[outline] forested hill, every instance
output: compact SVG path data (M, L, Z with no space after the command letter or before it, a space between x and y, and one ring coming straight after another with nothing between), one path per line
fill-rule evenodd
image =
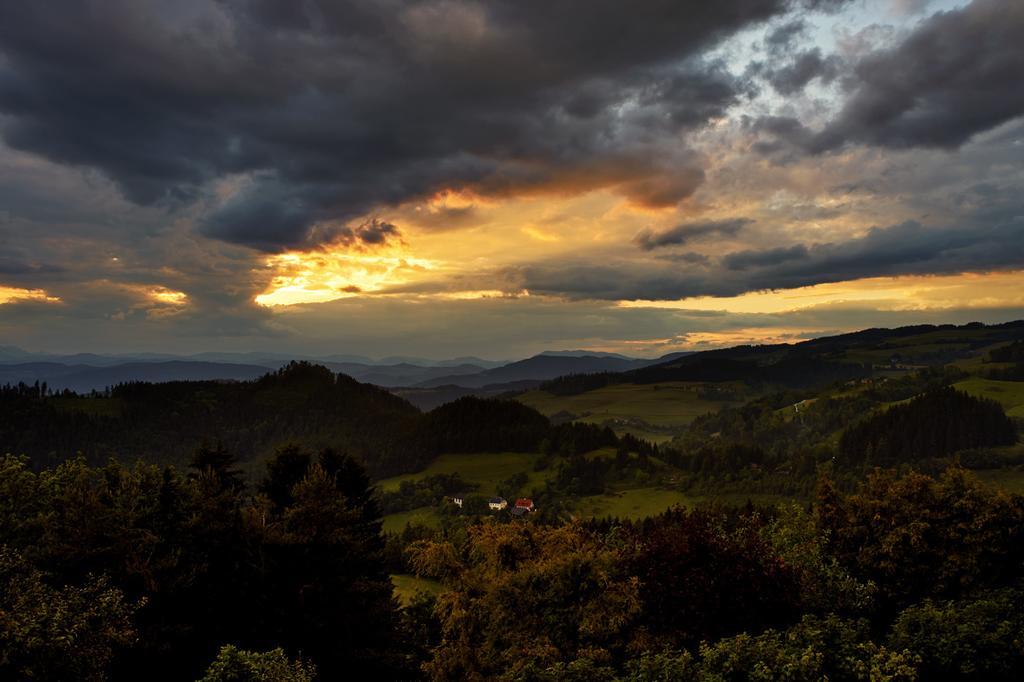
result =
M81 397L67 393L44 396L40 387L9 387L0 391L0 452L28 455L37 466L47 466L80 452L97 464L115 456L123 460L140 459L153 462L183 464L194 449L205 442L219 442L243 461L263 458L281 443L297 442L313 448L334 447L348 452L365 463L373 474L385 475L417 465L427 457L416 432L422 416L412 405L384 390L307 363L295 363L253 381L239 382L210 381L124 384L114 387L106 397Z
M48 467L81 453L91 463L102 464L111 458L183 465L201 445L219 445L243 463L260 463L284 445L297 445L310 450L331 449L351 455L363 464L374 479L420 470L437 455L448 452L499 452L511 450L537 451L543 440L566 436L537 411L513 401L465 397L424 414L403 399L383 389L306 362L295 362L251 382L214 382L124 383L104 394L83 396L68 392L56 394L39 385L0 388L0 454L27 455L35 468Z
M652 384L677 381L694 382L721 382L742 381L751 386L802 389L823 388L834 382L870 377L877 374L879 370L935 367L978 356L993 345L1024 339L1024 320L994 325L974 323L963 325L919 325L890 329L874 328L840 335L816 338L793 344L745 345L699 352L631 370L561 376L544 383L541 389L554 395L574 395L612 384ZM1000 358L992 357L993 361L1014 362L1012 346Z

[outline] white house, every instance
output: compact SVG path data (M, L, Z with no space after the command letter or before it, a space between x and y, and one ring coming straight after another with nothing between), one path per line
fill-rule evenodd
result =
M488 502L489 509L498 511L503 510L508 507L508 501L501 497L493 497Z

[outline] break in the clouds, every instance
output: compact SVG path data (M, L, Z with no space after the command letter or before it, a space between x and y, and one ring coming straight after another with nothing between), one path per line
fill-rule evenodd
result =
M688 343L687 332L781 327L819 332L894 321L894 304L871 303L877 282L962 277L972 285L913 305L987 319L1024 308L1005 281L1024 270L1024 87L1024 4L1007 0L719 0L715 2L523 0L181 0L58 1L0 4L0 340L70 350L75 343L123 348L330 348L343 343L364 354L413 336L391 352L487 354L487 343L513 356L516 348L585 344L620 350ZM837 311L815 316L801 302L768 316L736 311L767 291L816 290L842 285L848 325ZM714 297L721 310L679 313L703 297Z

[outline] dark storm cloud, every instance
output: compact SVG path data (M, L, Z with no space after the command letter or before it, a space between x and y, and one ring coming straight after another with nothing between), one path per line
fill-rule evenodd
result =
M787 65L766 74L767 79L777 92L783 95L791 95L802 91L811 81L818 79L824 84L829 84L837 77L841 68L841 60L836 56L823 57L820 48L814 48L795 55L794 59Z
M703 51L741 28L799 7L819 7L822 3L791 0L722 0L699 7L671 0L573 2L363 0L299 2L184 0L178 4L139 0L56 0L45 3L0 4L0 109L6 116L2 134L8 145L64 163L101 169L136 203L179 205L193 202L214 178L247 177L251 183L201 225L207 235L269 251L307 244L317 224L350 220L375 207L425 197L445 187L463 187L497 195L612 187L638 203L664 207L690 195L704 178L698 163L681 145L679 134L698 128L739 100L747 85L701 57Z
M718 263L700 267L653 267L648 263L621 262L594 267L584 264L530 265L503 274L518 287L527 289L532 293L558 295L576 299L634 300L671 300L695 296L733 296L748 292L792 288L872 277L980 272L1019 268L1024 261L1024 205L1014 204L978 212L965 224L938 228L910 221L886 228L873 228L860 238L839 242L740 251L724 256Z
M777 27L767 34L765 41L765 46L771 54L775 55L788 53L799 38L803 36L806 30L806 22L802 19L797 19L785 23Z
M708 255L697 252L684 252L682 253L670 253L660 254L656 257L660 260L671 262L699 265L707 265L712 261Z
M328 231L320 240L326 242L348 246L363 247L373 247L403 241L400 229L394 224L374 218L354 228L346 226L341 226Z
M10 256L0 255L0 275L52 274L60 272L64 269L58 266L44 263L30 262Z
M723 265L730 270L746 270L753 267L760 267L777 265L789 261L806 259L809 255L807 247L801 243L790 247L781 247L765 250L751 250L736 252L729 254L722 259Z
M957 148L975 135L1024 114L1024 87L1020 84L1024 68L1024 3L1004 0L977 0L961 10L939 13L922 23L906 40L894 48L867 56L855 69L855 89L837 117L809 141L808 148L819 153L852 142L896 148L919 147Z
M685 223L661 232L655 232L649 229L641 231L635 236L633 241L643 250L648 251L663 247L687 244L693 240L715 235L726 237L734 237L747 225L753 221L746 218L737 218L728 220Z

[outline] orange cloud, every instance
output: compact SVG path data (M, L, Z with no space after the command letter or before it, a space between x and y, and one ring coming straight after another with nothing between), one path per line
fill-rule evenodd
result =
M14 287L0 286L0 305L17 302L28 301L33 301L51 303L57 303L62 302L60 298L51 295L43 289L29 289Z
M877 310L904 311L958 308L986 308L1024 306L1024 270L1006 272L956 274L958 275L882 277L823 284L786 290L748 293L732 297L698 297L672 301L625 301L619 304L624 307L647 307L744 313L783 313L816 307L867 304Z
M437 262L406 255L402 246L383 253L368 253L339 250L319 250L311 252L290 252L269 257L264 266L276 273L265 291L255 297L255 303L266 307L285 306L307 303L319 303L376 292L385 288L407 284L422 277L423 273L437 268Z

